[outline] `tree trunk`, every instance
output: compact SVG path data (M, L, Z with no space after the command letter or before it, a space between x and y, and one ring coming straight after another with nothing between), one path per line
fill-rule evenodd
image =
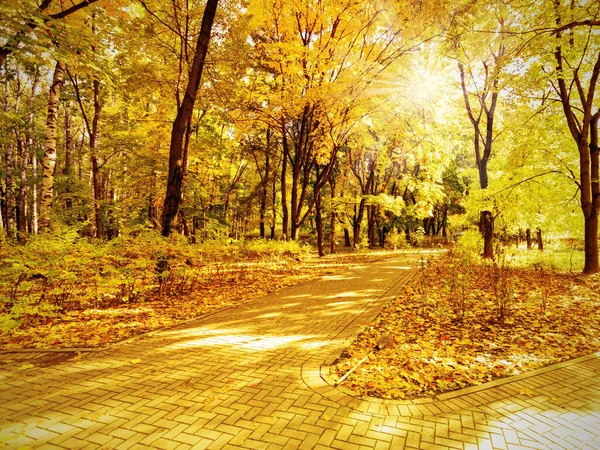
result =
M5 207L6 205L4 193L2 184L0 182L0 228L5 229L6 229L5 218Z
M442 222L442 236L446 241L448 237L447 230L447 225L448 207L446 206L444 206Z
M23 241L25 239L25 235L27 231L26 216L26 197L25 193L26 177L26 171L28 159L28 154L25 143L21 139L20 132L17 135L17 146L18 150L20 174L19 179L19 186L17 194L17 218L16 216L17 229L19 241Z
M72 173L72 164L73 144L71 132L71 121L69 103L67 100L64 104L64 121L65 143L65 164L63 170L63 174L67 178L66 183L66 191L67 197L65 201L65 206L67 210L71 210L72 206L72 200L70 195L71 191L71 182L70 178Z
M270 238L275 240L276 217L276 209L277 187L276 189L277 183L277 179L273 174L272 179L271 206L272 210L272 214L270 226Z
M64 111L64 121L65 143L65 162L63 170L63 175L70 176L72 172L72 163L73 145L73 141L71 131L71 126L70 105L69 101L65 101L63 105Z
M32 230L33 234L38 234L39 228L38 203L37 175L37 155L30 142L30 153L32 164L32 177L33 181L32 186Z
M102 239L104 235L101 207L102 193L102 186L99 173L100 167L96 151L99 135L99 118L101 108L99 98L99 88L100 84L98 80L94 78L93 85L94 91L93 95L94 105L94 115L92 125L92 131L90 137L90 148L92 172L92 182L93 204L95 231L95 238Z
M169 162L169 170L166 193L163 207L162 230L163 236L168 236L171 231L173 221L179 210L183 180L182 158L183 154L183 142L188 123L191 119L208 49L212 26L216 12L218 0L207 0L203 16L201 28L196 47L193 61L185 94L172 127Z
M590 162L590 181L591 199L590 206L586 211L584 215L585 220L584 231L585 255L584 273L596 273L600 271L598 256L598 215L600 208L600 157L598 131L598 126L600 119L600 109L592 118L590 122L590 142L589 146ZM598 62L600 65L600 57Z
M336 215L334 203L335 193L335 180L333 174L329 180L330 188L331 203L330 228L330 234L329 238L330 246L330 253L333 254L335 253L335 233Z
M488 211L481 211L481 222L483 231L484 243L484 250L483 257L487 259L493 259L494 256L493 245L494 218L492 212Z
M598 211L600 207L600 186L598 160L598 122L600 118L600 110L594 114L592 110L596 107L594 101L596 90L600 76L600 53L595 57L596 61L590 73L586 73L583 81L578 70L573 70L568 60L569 52L564 55L561 40L562 33L560 31L554 34L558 41L554 53L556 64L556 80L565 117L570 133L577 145L579 156L580 179L579 186L581 208L584 216L584 246L585 260L583 272L587 274L597 273L599 269L598 258ZM572 86L576 86L582 108L571 103L571 92ZM557 28L562 24L562 18L558 7L555 7L555 18ZM578 56L577 59L583 60L583 56ZM576 113L581 113L581 117L577 117Z
M542 232L541 228L538 227L536 233L536 237L538 249L539 251L543 251L543 245Z
M6 165L5 182L6 187L5 194L5 227L7 236L12 237L15 223L15 198L14 191L13 168L14 150L13 145L9 143L6 147L5 156L5 167Z
M590 214L585 216L584 227L584 248L585 260L583 273L589 274L598 273L598 215L597 211L592 211Z
M292 170L291 200L290 209L291 209L290 226L290 240L296 240L297 236L298 228L299 213L298 209L299 205L298 196L298 191L299 171L297 165L293 165Z
M287 201L287 189L286 185L287 171L287 160L289 153L289 149L285 127L282 127L282 138L283 152L282 161L281 180L280 184L281 188L282 208L282 237L284 240L288 240L289 219L289 215Z
M531 232L530 228L527 228L526 231L526 236L527 250L531 250L532 248L532 239Z
M367 231L369 246L374 249L377 245L376 228L376 217L377 211L375 205L368 205L367 208L367 213L368 233Z
M344 227L344 246L347 247L351 247L352 245L350 237L350 234L348 229Z
M56 134L58 118L58 112L60 92L64 82L64 77L66 66L65 62L57 61L54 72L53 79L49 92L48 105L48 110L46 124L46 135L44 156L42 163L43 169L42 180L42 184L40 196L40 207L39 230L48 230L50 227L50 216L53 200L54 176L56 161Z
M189 237L190 235L189 223L188 223L186 215L184 206L185 200L184 192L182 189L178 215L177 213L179 233L183 233L184 236ZM187 175L188 158L189 144L192 130L191 127L191 118L189 123L187 124L182 156L182 183L185 182Z
M270 174L269 167L270 162L269 160L269 156L267 153L265 164L265 175L263 180L262 187L260 202L260 237L264 239L265 237L265 225L266 209L268 190L268 183ZM269 145L269 130L267 133L267 148Z
M317 197L315 207L315 222L317 234L318 253L320 257L324 257L325 255L323 248L323 223L321 211L321 194L319 190L315 194Z
M355 216L353 220L353 244L354 248L358 247L360 243L360 234L361 226L364 214L366 200L364 198L359 202L358 209L355 205Z

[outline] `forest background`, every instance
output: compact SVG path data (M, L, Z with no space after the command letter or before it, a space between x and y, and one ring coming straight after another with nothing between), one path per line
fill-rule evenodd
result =
M600 70L600 4L595 0L485 1L219 0L160 0L4 1L0 2L0 72L3 80L0 119L0 176L2 329L15 329L27 323L39 326L66 312L137 303L158 296L178 298L247 261L263 260L275 265L292 264L314 244L322 257L345 248L398 248L459 238L491 260L508 245L544 248L548 243L566 250L571 267L589 274L598 273L598 210L600 202L598 142L599 100L596 92Z

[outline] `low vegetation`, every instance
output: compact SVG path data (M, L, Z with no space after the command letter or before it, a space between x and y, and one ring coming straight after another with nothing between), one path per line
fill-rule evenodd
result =
M260 296L275 290L353 265L367 262L386 256L386 251L332 254L325 258L318 258L312 247L296 242L278 242L261 240L233 241L216 241L190 245L177 235L167 241L153 232L144 232L134 236L123 236L103 244L78 238L76 234L65 233L61 236L36 236L26 246L0 247L0 346L4 349L29 348L101 347L149 331L164 327Z
M504 377L518 374L600 350L600 277L556 270L570 266L574 254L563 248L542 254L536 250L504 250L494 263L481 261L469 250L474 247L463 240L450 255L434 261L418 275L401 296L390 302L376 319L362 331L334 367L340 378L368 354L370 355L342 384L359 395L403 399L427 397ZM381 350L369 353L384 336L389 336L388 345Z

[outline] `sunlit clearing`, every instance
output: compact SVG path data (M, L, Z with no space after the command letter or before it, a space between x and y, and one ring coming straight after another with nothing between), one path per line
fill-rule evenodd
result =
M358 278L356 277L350 277L342 275L330 275L328 276L323 276L320 281L345 280L350 280Z
M169 335L183 338L188 337L195 337L207 335L226 335L238 333L244 330L240 328L218 328L218 325L214 325L212 326L208 325L200 328L194 328L182 330L172 330L164 331L160 334Z
M273 312L275 313L269 313L263 314L259 316L257 316L257 319L261 319L268 318L277 317L282 315L281 313L277 313Z
M373 292L377 292L374 290L362 290L364 291L352 292L354 291L340 293L336 293L336 294L331 296L325 297L323 298L330 299L338 298L355 297L364 297L372 295ZM332 304L334 305L339 304L343 304L344 302L341 302L337 303ZM345 302L346 303L352 303L350 302Z
M329 345L331 345L331 341L311 341L313 342L301 343L300 347L307 350L314 349L320 349Z
M247 350L253 351L270 350L304 340L309 340L316 337L311 335L281 336L268 336L246 335L241 334L237 335L222 335L203 338L195 340L186 341L169 346L171 348L200 347L225 346L231 346Z

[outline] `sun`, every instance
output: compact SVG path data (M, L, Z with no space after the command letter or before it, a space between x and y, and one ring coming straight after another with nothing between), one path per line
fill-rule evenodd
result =
M449 110L456 101L460 93L456 85L456 75L451 62L445 59L432 49L423 50L400 61L388 70L386 75L373 83L370 90L370 95L381 97L403 109L430 110L440 112Z

